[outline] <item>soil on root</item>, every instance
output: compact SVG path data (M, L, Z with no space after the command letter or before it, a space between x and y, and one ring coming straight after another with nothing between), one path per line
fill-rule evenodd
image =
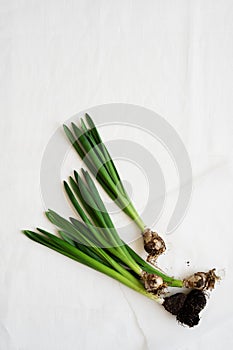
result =
M166 248L164 240L155 232L149 229L146 229L143 233L144 244L144 248L147 253L149 254L148 259L147 259L150 263L155 264L158 257L160 255L165 252Z
M164 290L167 286L163 281L163 280L161 277L154 274L146 273L148 272L143 271L142 276L142 278L145 288L147 291L159 296L160 295L162 294Z
M187 278L186 277L183 281L184 287L190 288L194 288L200 290L210 290L214 289L216 281L220 280L220 277L215 274L215 269L213 269L206 272L199 272L195 273Z
M199 314L206 304L206 297L203 291L197 290L193 290L187 294L182 293L178 293L171 296L165 298L163 305L166 310L172 314L176 316L177 321L181 323L190 327L193 327L199 323L200 319Z

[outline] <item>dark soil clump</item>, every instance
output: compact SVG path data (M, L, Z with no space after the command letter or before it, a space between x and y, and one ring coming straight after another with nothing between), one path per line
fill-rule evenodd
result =
M186 299L187 295L183 293L177 293L175 294L165 298L165 300L163 304L164 308L169 312L174 315L177 315L183 306Z
M179 293L173 295L165 298L163 305L166 310L176 316L177 320L181 323L190 327L193 327L199 323L200 319L199 314L206 304L206 297L203 291L196 290L192 290L189 294Z

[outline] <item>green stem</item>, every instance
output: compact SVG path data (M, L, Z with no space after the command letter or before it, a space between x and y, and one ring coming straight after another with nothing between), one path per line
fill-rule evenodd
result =
M155 274L161 277L162 277L163 281L169 285L167 286L183 288L183 281L178 279L174 279L173 277L168 276L148 263L143 259L129 246L125 243L125 246L131 255L141 268L142 270L152 274Z

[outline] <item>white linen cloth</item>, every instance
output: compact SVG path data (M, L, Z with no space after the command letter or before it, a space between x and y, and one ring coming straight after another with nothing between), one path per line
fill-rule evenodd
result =
M232 1L203 0L144 1L114 0L32 0L0 0L1 95L0 142L1 161L0 296L0 350L26 350L123 349L132 350L173 349L182 350L231 348L233 344L232 329L233 304L231 299L233 259L232 249L233 205L233 140L232 136L233 126L233 10ZM214 266L224 271L225 277L213 292L199 326L191 330L178 325L175 319L153 302L100 274L30 241L20 233L20 229L37 227L52 228L43 214L44 208L40 191L40 165L44 150L54 131L69 117L92 106L112 102L131 103L152 109L164 117L176 130L186 146L192 163L194 188L192 200L185 219L174 234L166 237L170 251L161 259L161 265L167 273L180 275ZM142 252L139 243L137 250Z

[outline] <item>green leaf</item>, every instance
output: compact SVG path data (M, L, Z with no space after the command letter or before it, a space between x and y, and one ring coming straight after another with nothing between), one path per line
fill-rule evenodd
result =
M79 215L85 223L91 224L91 222L85 212L82 208L81 206L74 195L71 189L66 181L64 181L64 187L67 194L72 204Z

